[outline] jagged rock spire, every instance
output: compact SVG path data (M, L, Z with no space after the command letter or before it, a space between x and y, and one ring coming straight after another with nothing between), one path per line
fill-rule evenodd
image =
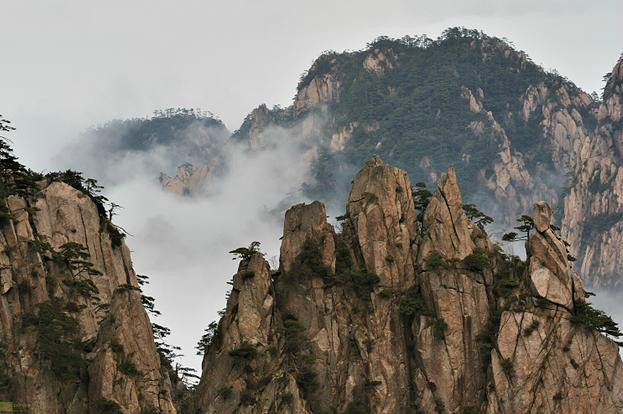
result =
M527 249L529 256L529 270L532 287L538 295L554 303L564 306L569 309L573 309L574 295L574 286L581 290L579 282L570 267L567 248L562 240L551 227L552 211L548 204L542 201L534 204L532 216L534 228L527 245Z
M529 265L503 255L487 238L485 230L469 221L462 208L462 200L453 167L442 177L425 213L423 226L418 226L409 179L404 171L385 165L378 157L372 157L354 179L342 232L337 235L326 221L326 208L320 203L294 205L286 214L280 272L271 277L256 270L252 279L244 282L245 262L234 279L234 288L220 325L219 336L205 355L203 376L199 388L199 408L206 413L284 413L363 412L386 414L409 412L485 412L490 414L555 412L618 413L623 406L623 371L616 344L589 328L571 325L573 304L582 288L567 263L565 246L551 227L551 208L542 202L535 205L533 219L535 226L528 243ZM314 266L306 266L299 256L302 252L312 257ZM431 251L440 253L435 261L425 259ZM303 246L310 240L315 242L313 251ZM338 273L335 265L338 252L341 256ZM351 257L352 265L345 267L345 256ZM416 266L416 260L426 260L425 266ZM243 296L248 298L247 305L241 306Z
M471 239L471 224L462 208L463 203L461 193L457 181L455 169L452 165L438 180L437 187L424 214L423 224L426 231L419 258L424 259L432 251L437 251L445 257L461 259L473 252L474 244Z
M284 229L280 251L280 267L282 271L286 272L290 271L293 263L298 255L301 251L306 240L311 239L315 239L321 246L324 265L334 272L335 268L335 249L333 241L333 227L327 223L327 215L325 205L317 201L315 201L310 204L301 203L290 208L285 214Z
M353 226L367 270L380 276L382 284L388 286L402 286L413 277L412 250L412 242L416 236L416 212L413 199L410 180L406 172L397 168L385 165L381 159L375 155L368 160L363 168L354 179L347 206L347 212Z

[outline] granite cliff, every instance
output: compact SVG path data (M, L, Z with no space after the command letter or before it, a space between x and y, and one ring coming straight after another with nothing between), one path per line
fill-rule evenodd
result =
M84 180L80 174L70 171L41 175L28 170L17 162L6 142L2 139L0 155L0 383L0 401L11 402L7 408L20 412L55 414L68 413L176 413L174 401L178 381L158 351L132 262L122 231L112 223L94 180ZM8 124L0 118L3 130L9 129Z
M355 177L338 232L328 221L323 203L298 204L286 211L279 269L274 271L254 247L238 250L241 260L223 316L214 330L203 361L203 375L197 389L197 411L203 413L554 413L619 413L623 408L623 372L616 342L603 334L620 335L615 324L585 301L587 295L570 261L567 246L552 223L552 210L546 202L535 203L526 233L527 261L504 254L488 237L482 224L465 210L454 167L440 176L434 194L412 187L406 171L385 165L378 157L372 157Z

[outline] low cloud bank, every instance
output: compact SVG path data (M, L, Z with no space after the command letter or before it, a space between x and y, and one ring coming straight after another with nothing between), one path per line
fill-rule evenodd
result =
M299 124L289 128L269 128L263 136L263 149L251 151L246 144L228 144L218 148L225 167L220 175L208 183L209 193L202 197L182 197L163 191L157 179L157 173L172 162L168 157L183 155L183 151L171 152L169 147L160 144L141 151L110 151L110 144L89 140L76 142L66 154L72 155L59 158L64 167L83 170L86 176L103 177L106 197L123 206L114 221L130 233L126 241L132 251L135 270L150 277L150 284L145 287L146 294L156 297L156 306L163 314L153 320L172 329L168 342L182 347L181 364L200 370L201 357L197 356L194 347L208 324L218 318L217 312L224 308L228 281L236 271L238 264L227 251L259 241L267 259L274 264L278 258L284 211L293 204L308 201L301 190L303 183L312 182L311 165L317 154L308 135ZM212 131L197 130L196 125L191 133L209 137Z

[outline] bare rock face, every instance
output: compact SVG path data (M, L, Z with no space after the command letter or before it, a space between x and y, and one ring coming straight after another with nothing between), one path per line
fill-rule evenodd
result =
M437 251L447 258L462 259L474 251L471 239L470 223L462 208L463 203L456 177L455 169L451 167L448 172L442 175L439 181L437 190L432 198L424 216L423 225L427 230L421 252L423 257L433 250Z
M28 200L12 196L7 200L12 218L0 231L2 291L0 297L0 344L4 359L1 370L0 400L29 404L32 413L98 413L105 407L118 409L124 413L135 413L151 409L171 414L176 412L172 399L172 389L168 374L161 372L160 359L155 347L151 325L140 298L136 276L132 267L129 250L108 221L104 219L90 197L62 182L45 183L37 198Z
M200 165L195 165L188 163L183 164L178 167L175 178L162 173L159 179L163 189L174 194L187 196L192 195L197 195L205 193L207 189L214 177L219 166L217 161Z
M534 205L533 218L536 230L528 241L529 256L528 272L535 296L524 298L521 308L514 305L502 313L497 341L497 351L492 354L493 391L489 396L488 412L566 412L589 413L615 413L623 410L623 371L617 345L606 337L583 326L573 320L583 315L585 295L578 277L569 266L566 258L567 252L565 246L549 226L550 208L544 203L538 203Z
M340 82L330 73L316 76L306 86L299 91L295 97L292 107L295 113L301 113L314 107L317 106L330 103L339 99Z
M623 59L620 58L611 73L604 89L603 100L596 109L598 122L590 138L576 144L578 161L573 170L574 178L563 200L562 233L571 245L571 250L577 258L579 272L587 284L593 287L602 287L617 288L623 286L620 271L623 265L623 255L619 247L623 241L623 166L621 162L623 151L623 130L621 122L623 103Z
M527 248L530 254L529 267L532 286L540 296L552 302L572 310L574 299L574 282L568 260L568 252L563 242L550 227L551 223L551 209L545 202L539 202L534 205L532 218L534 223L535 231L529 240Z
M280 252L280 267L286 272L290 271L296 258L301 252L306 241L312 239L318 240L321 244L322 258L323 264L333 271L335 271L335 250L332 226L327 223L327 216L325 206L319 202L314 202L308 205L300 204L289 209L285 214L284 229L283 237Z
M413 279L412 242L415 238L415 219L416 213L409 178L405 172L394 167L386 166L380 158L375 156L368 160L363 169L356 175L348 201L347 212L364 259L367 270L381 276L381 284L390 287L403 287Z
M339 234L327 222L323 204L296 205L286 212L279 271L271 275L259 254L240 264L224 316L205 356L197 404L200 413L317 413L334 412L367 413L435 412L540 413L561 412L618 413L623 407L623 372L616 344L581 321L586 307L580 281L570 267L565 244L550 225L551 209L544 203L535 204L527 262L502 254L480 225L471 222L465 214L453 169L444 174L419 221L407 174L372 157L355 178Z

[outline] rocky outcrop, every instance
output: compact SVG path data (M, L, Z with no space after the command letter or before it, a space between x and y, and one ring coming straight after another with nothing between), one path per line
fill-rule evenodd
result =
M623 372L617 344L604 336L589 329L577 321L585 316L584 292L581 283L569 265L566 248L550 226L551 211L545 203L535 204L533 216L535 229L528 242L529 247L528 272L534 296L524 298L520 310L515 304L501 314L496 350L492 354L492 374L494 391L489 394L487 412L559 412L582 413L614 413L623 411Z
M214 179L219 167L217 160L210 163L198 165L194 165L190 163L184 163L177 168L176 177L171 177L163 173L159 177L160 184L165 191L184 196L198 195L205 194L208 188Z
M457 181L455 169L451 167L447 173L442 175L439 180L437 189L426 209L423 220L423 225L426 230L420 252L421 257L427 257L430 252L436 251L447 258L462 259L472 253L474 247L471 238L470 223L462 208L463 204Z
M384 74L385 70L390 70L394 68L397 63L397 56L395 52L391 49L384 50L380 49L373 49L370 53L363 61L363 67L367 70L375 74L380 75Z
M299 114L311 109L319 105L333 102L339 99L339 93L340 83L331 72L313 77L309 83L298 92L294 99L292 107L295 113Z
M1 371L0 400L26 404L32 413L89 413L112 412L135 413L153 410L164 413L175 413L169 376L161 369L160 358L155 346L150 321L143 307L129 252L118 230L110 223L91 197L63 182L47 180L39 184L38 195L33 198L9 197L7 201L12 218L3 225L0 233L2 289L0 297L0 344L3 356Z
M489 241L483 227L469 220L462 208L462 199L453 168L443 175L425 210L418 214L407 173L372 157L354 179L339 233L328 223L322 203L298 204L286 212L279 270L272 273L258 252L243 260L234 278L228 306L205 356L197 406L201 413L320 413L324 412L375 413L424 412L548 413L552 412L619 413L623 407L623 373L616 343L599 333L584 317L588 308L580 281L569 264L567 247L551 223L551 210L546 203L535 204L528 247L528 262L501 254L499 247Z

